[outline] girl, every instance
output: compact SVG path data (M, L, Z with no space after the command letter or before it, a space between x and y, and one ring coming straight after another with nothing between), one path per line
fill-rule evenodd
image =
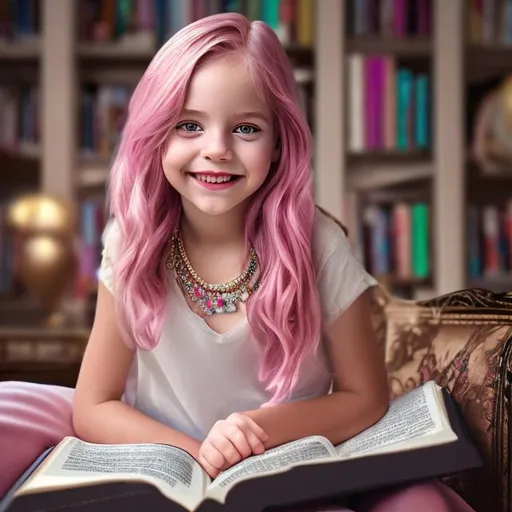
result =
M24 411L42 411L50 404L59 411L42 437L51 442L69 433L96 443L164 442L181 447L193 455L212 477L243 459L289 441L314 434L324 435L337 444L371 425L385 414L388 398L385 369L371 327L368 304L369 288L376 283L355 259L342 228L314 207L310 163L310 132L299 105L291 66L274 32L262 22L250 22L239 14L221 14L199 20L179 31L155 56L133 94L121 143L111 173L109 192L111 220L105 231L96 314L72 403L72 417L64 404L72 402L67 390L23 384L3 386L7 404L20 395L43 402ZM355 510L388 511L470 511L456 494L434 482L358 500ZM13 452L4 469L13 476L12 464L21 454L10 449L11 439L21 435L19 414L14 414L17 431L2 435L1 453ZM42 450L23 454L25 467Z

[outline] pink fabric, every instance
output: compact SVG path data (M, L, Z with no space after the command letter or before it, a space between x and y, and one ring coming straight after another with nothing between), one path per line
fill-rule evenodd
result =
M10 381L0 383L0 496L2 496L15 481L46 448L57 443L64 437L68 435L73 435L71 416L71 409L73 390L63 387Z
M464 502L464 500L451 489L437 481L430 481L428 482L415 484L401 488L397 490L379 493L375 493L369 496L359 500L354 509L342 508L323 509L321 512L362 512L474 512L472 508Z
M0 498L15 481L46 448L59 442L63 437L74 434L72 426L71 413L73 390L69 388L21 382L0 382ZM412 485L395 491L370 495L361 500L357 507L357 512L441 512L475 512L455 492L438 482L431 482ZM338 512L353 512L346 508L334 508Z

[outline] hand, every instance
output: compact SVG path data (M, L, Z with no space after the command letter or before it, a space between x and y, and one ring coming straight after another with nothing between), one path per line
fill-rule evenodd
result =
M225 420L217 421L210 431L199 449L199 462L210 476L214 478L222 471L227 469L252 454L262 454L265 450L264 442L268 440L268 435L250 418L240 413L233 413Z

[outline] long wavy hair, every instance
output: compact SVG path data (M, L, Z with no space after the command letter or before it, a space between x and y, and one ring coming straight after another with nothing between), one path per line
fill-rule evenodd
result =
M118 311L121 315L121 329L127 343L148 351L157 344L160 336L169 277L164 262L169 235L179 224L182 210L180 196L169 184L162 170L162 159L171 130L175 127L184 104L189 83L196 67L209 57L227 52L238 52L245 57L255 87L273 109L281 152L279 161L273 164L266 181L250 200L246 217L245 246L254 245L261 264L261 287L247 301L248 322L261 348L259 376L271 396L266 406L287 400L296 383L302 361L315 352L320 336L321 315L311 248L313 223L315 208L310 164L311 152L311 134L300 104L292 69L287 56L274 32L261 21L250 22L243 16L232 12L203 18L183 28L162 47L149 65L132 95L121 141L113 163L108 188L110 215L115 218L120 232L118 258L113 263Z

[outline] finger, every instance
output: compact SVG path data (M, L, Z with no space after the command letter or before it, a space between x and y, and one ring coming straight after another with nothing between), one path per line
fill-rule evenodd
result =
M252 453L256 455L264 453L266 449L265 445L261 440L254 432L249 429L247 429L244 433L247 440L251 448Z
M215 478L219 475L220 471L210 464L204 457L200 456L199 455L198 461L199 463L208 474L211 478Z
M225 461L224 457L220 451L212 443L210 438L202 444L199 456L206 460L210 465L218 470L222 470L225 465Z
M252 448L245 434L238 425L232 424L226 424L226 436L229 440L234 446L240 455L243 460L252 454Z
M239 462L245 457L235 444L228 431L232 429L228 426L224 428L224 432L219 432L215 433L210 437L209 441L224 458L222 467L216 466L219 469L224 469ZM240 432L241 436L244 437L242 433ZM251 453L249 446L249 454Z
M251 418L242 414L236 413L229 416L227 421L235 424L241 427L246 426L263 442L268 441L269 437L263 429ZM245 432L245 429L241 429Z
M255 454L260 454L264 453L266 448L263 442L268 439L267 435L254 421L247 417L239 418L235 419L237 427L241 430L245 437L251 448L251 452ZM259 436L263 433L262 437Z

